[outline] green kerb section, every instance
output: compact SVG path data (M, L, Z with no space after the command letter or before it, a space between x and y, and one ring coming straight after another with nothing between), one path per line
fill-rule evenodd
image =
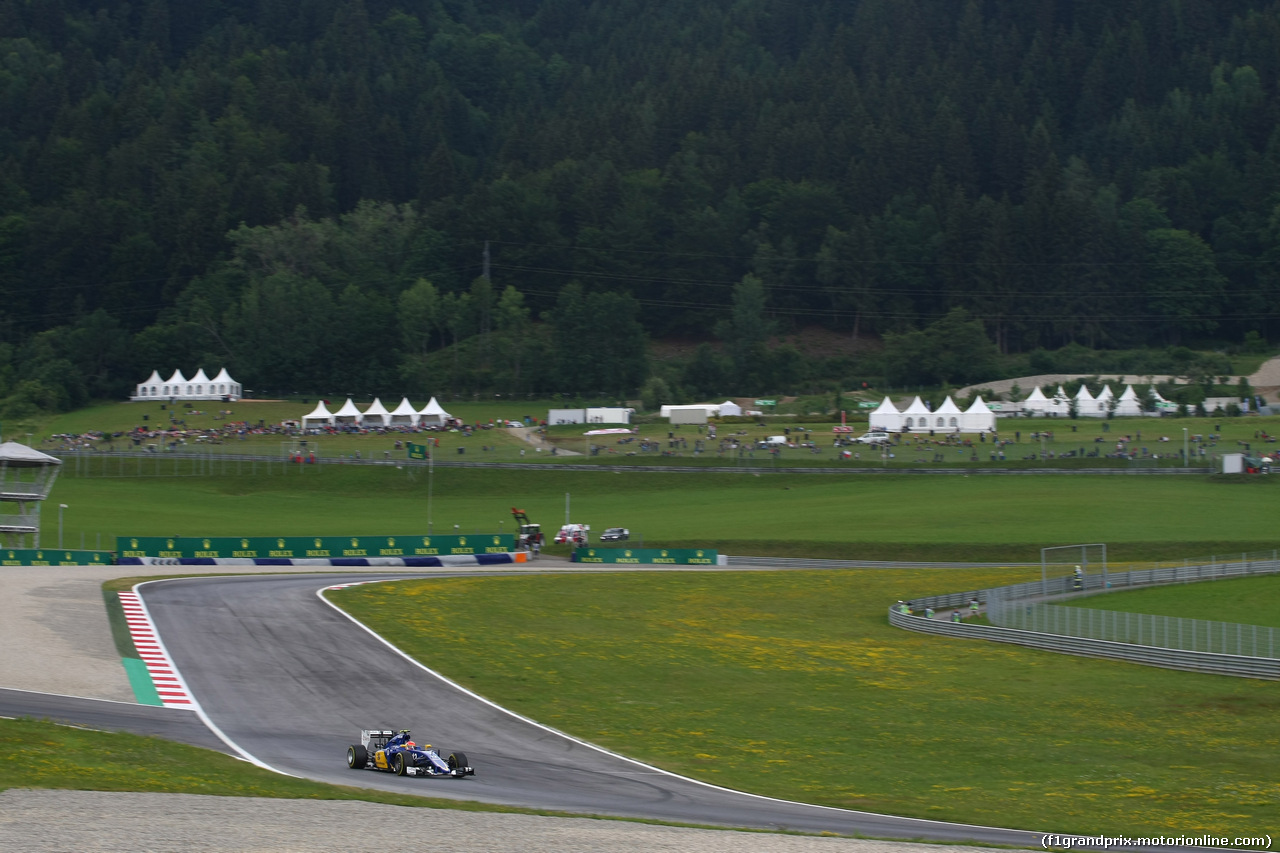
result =
M121 658L135 696L139 704L159 706L163 704L155 688L145 664L142 660L134 658Z

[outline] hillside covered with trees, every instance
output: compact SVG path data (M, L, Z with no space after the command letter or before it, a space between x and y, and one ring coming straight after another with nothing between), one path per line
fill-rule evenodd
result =
M228 0L107 3L102 0L0 0L0 411L67 408L94 396L120 396L152 370L229 367L248 387L270 393L633 393L653 372L646 341L674 337L707 343L660 374L676 390L751 394L872 378L899 382L980 381L998 355L1090 348L1256 347L1280 340L1280 3L1257 0L632 0ZM815 324L876 345L863 354L823 360L764 345L772 335ZM927 329L956 336L965 358L911 360Z

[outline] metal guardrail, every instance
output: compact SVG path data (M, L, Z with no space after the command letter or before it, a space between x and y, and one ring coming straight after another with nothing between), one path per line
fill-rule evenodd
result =
M913 610L918 613L925 609L946 610L966 606L974 597L986 608L992 627L909 615L890 608L889 623L903 629L969 639L982 639L1010 643L1069 654L1122 660L1170 668L1255 678L1280 679L1280 632L1268 627L1053 605L1051 600L1137 588L1280 573L1280 563L1274 551L1264 559L1231 561L1199 563L1085 576L1081 590L1070 576L966 593L955 593L912 600Z
M980 639L1019 645L1072 655L1113 659L1182 670L1265 679L1280 679L1280 659L1242 656L1171 649L1035 632L1008 628L956 623L890 611L889 620L892 625L903 629L963 639Z
M915 568L930 569L956 569L1019 568L1032 568L1040 564L952 562L842 560L741 556L726 556L728 567L753 568L827 569L850 568L893 569Z

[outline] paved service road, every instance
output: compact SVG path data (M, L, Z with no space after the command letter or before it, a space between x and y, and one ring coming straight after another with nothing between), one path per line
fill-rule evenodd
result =
M375 579L368 573L350 576L334 575L182 579L149 583L139 589L165 647L208 719L245 752L272 768L319 781L578 813L638 817L699 824L767 828L891 838L959 840L1025 847L1040 846L1037 833L891 817L770 800L706 786L607 754L501 710L424 671L318 598L315 591L329 585ZM444 753L464 750L478 774L466 779L407 778L345 768L345 751L363 728L412 728L418 743L431 742Z

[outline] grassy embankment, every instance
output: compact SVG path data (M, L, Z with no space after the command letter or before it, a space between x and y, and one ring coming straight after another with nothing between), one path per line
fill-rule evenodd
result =
M973 448L940 447L928 436L909 437L893 449L891 458L869 447L849 448L861 458L844 459L832 444L832 423L799 416L764 417L758 422L720 425L720 439L733 435L747 443L789 430L793 439L812 440L816 449L786 448L776 457L764 451L717 453L717 442L707 441L705 453L694 454L695 443L706 435L694 426L674 427L665 423L638 425L635 440L617 436L586 437L586 425L549 426L546 439L561 452L552 457L504 428L480 429L467 436L454 431L408 435L351 434L307 436L308 448L324 458L355 457L394 461L406 459L406 450L394 448L397 440L440 440L437 459L479 462L523 462L690 467L731 466L771 470L775 467L909 468L1031 468L1131 467L1130 461L1105 459L1123 435L1132 438L1131 447L1163 458L1142 463L1161 467L1179 466L1184 434L1220 437L1214 451L1275 448L1254 434L1280 432L1280 417L1246 418L1019 420L999 422L1001 438L1015 442L1004 448L1005 460L992 459L993 446L972 435ZM158 403L104 403L56 417L9 435L49 450L62 444L51 435L126 432L136 426L168 428L170 411ZM220 429L230 421L273 424L308 413L312 406L296 402L242 401L235 403L198 403L193 410L177 409L182 429ZM179 453L214 455L241 453L282 457L297 441L280 435L250 436L206 444L193 438L178 448ZM450 407L457 416L471 424L546 416L547 402L527 403L459 403ZM126 437L94 443L99 450L137 449ZM684 439L687 446L671 448L669 435ZM853 424L856 434L866 430L865 418ZM164 441L146 441L140 447L155 443L157 451L165 451ZM1096 449L1104 454L1097 459L1082 456ZM639 451L643 439L648 439L653 450ZM135 471L137 462L123 465L121 472ZM1043 443L1036 437L1043 431L1051 433Z
M1137 835L1259 832L1280 820L1280 787L1273 769L1280 747L1280 689L1278 685L1058 655L999 644L940 639L891 629L884 612L893 600L1026 580L1036 571L842 571L445 579L359 587L332 594L334 599L402 649L483 695L564 731L682 774L761 794L913 816L1044 830ZM1198 590L1186 586L1187 606Z
M419 471L343 466L276 466L272 474L161 478L61 478L53 496L66 504L64 542L77 547L83 533L88 547L107 547L116 535L403 535L426 532L430 490L432 532L511 532L510 506L520 506L551 532L565 520L566 493L570 495L572 520L590 523L594 530L621 525L634 531L630 545L718 547L725 553L875 559L954 559L1036 562L1040 546L1078 542L1108 542L1111 560L1178 559L1274 548L1260 532L1269 528L1275 478L1025 476L1000 478L689 474L437 469L431 478ZM56 534L46 519L46 545Z

